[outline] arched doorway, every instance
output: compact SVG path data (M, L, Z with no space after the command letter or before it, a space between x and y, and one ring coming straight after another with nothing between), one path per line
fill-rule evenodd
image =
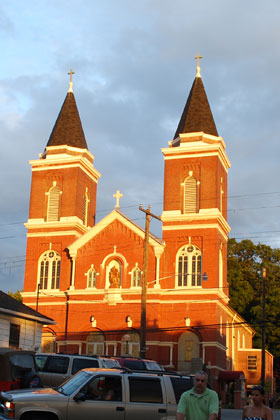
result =
M139 334L137 333L127 333L122 336L121 343L121 354L123 355L127 355L135 357L139 357L140 349L140 341Z
M49 331L44 331L42 334L41 347L41 351L44 353L55 353L56 351L56 338L55 334Z
M198 370L201 370L203 363L201 357L200 359L199 337L195 334L191 332L186 332L181 335L178 341L178 370L189 373L194 373Z

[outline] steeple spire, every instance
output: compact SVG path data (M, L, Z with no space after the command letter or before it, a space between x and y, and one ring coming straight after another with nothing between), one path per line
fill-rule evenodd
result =
M218 136L218 134L214 120L201 77L200 70L199 61L202 57L198 54L195 58L197 61L197 73L190 92L184 109L177 129L175 134L174 139L178 137L180 133L181 134L186 133L203 132L211 135Z
M73 87L72 76L74 73L71 68L69 73L70 79L69 89L57 119L50 136L48 141L47 146L55 146L66 145L79 148L86 149L88 148L81 122L78 110L73 92Z

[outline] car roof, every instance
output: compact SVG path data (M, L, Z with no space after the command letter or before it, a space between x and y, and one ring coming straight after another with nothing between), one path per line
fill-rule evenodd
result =
M96 356L75 354L56 353L40 353L38 352L34 355L37 356L50 356L67 357L78 357L92 359L98 359L100 358Z

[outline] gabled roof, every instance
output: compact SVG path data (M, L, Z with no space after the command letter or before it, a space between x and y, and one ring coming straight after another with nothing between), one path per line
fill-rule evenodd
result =
M68 91L65 99L55 124L48 141L47 146L55 146L66 145L79 148L86 149L88 148L81 122L78 110L73 92Z
M201 77L197 76L194 81L188 98L179 123L178 127L174 136L174 139L180 135L178 134L188 133L203 132L211 135L218 136L218 134L207 97Z
M103 230L110 224L116 220L122 223L143 239L145 235L145 231L143 228L132 221L126 216L118 210L114 209L113 211L106 216L94 226L87 232L70 245L68 248L70 255L79 249L89 241L95 236ZM149 236L149 241L150 245L155 246L160 246L164 247L165 243L163 240L154 235L150 233Z
M43 324L53 324L57 323L50 318L36 311L10 296L2 291L0 291L0 313L8 314L22 318L32 319Z

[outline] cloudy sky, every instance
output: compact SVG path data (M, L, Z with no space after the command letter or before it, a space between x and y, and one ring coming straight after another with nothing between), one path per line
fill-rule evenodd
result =
M138 223L144 225L144 215L138 209L138 203L151 204L153 213L161 214L163 197L163 159L160 148L167 146L175 131L195 75L195 56L198 52L204 57L201 61L201 73L218 131L226 142L228 155L232 165L229 175L229 222L232 228L231 237L252 239L276 247L280 247L280 222L279 218L280 196L279 176L280 128L280 90L279 77L280 3L276 0L263 1L257 0L133 0L15 0L0 2L0 118L1 152L0 179L1 184L0 221L0 288L4 291L22 289L23 285L26 232L24 225L28 218L31 173L29 160L34 159L43 151L68 89L69 71L73 67L74 92L89 148L95 157L95 166L102 174L98 187L98 220L114 208L115 201L112 196L118 188L124 195L121 201L121 210ZM160 236L160 222L152 221L151 231Z

